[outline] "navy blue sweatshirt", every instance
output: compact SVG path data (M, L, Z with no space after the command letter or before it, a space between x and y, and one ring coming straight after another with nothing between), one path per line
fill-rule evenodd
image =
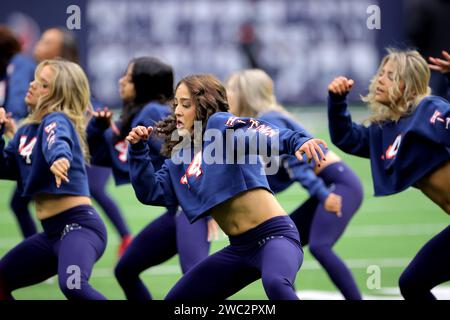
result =
M283 191L296 181L300 183L303 187L307 189L310 195L317 198L323 203L331 191L327 187L321 178L314 173L314 163L309 163L305 161L299 161L295 156L289 155L285 155L279 158L280 163L280 167L277 173L273 175L266 175L271 189L276 193ZM293 119L287 115L277 111L270 111L261 114L258 118L275 125L280 128L287 128L294 131L307 132L302 126Z
M251 118L238 118L229 113L219 112L211 116L208 121L202 143L201 150L197 151L191 146L176 153L166 160L160 170L156 171L152 163L148 144L141 141L129 147L130 178L138 200L145 204L163 206L174 205L180 205L191 223L208 214L210 209L242 192L257 188L263 188L271 191L264 172L264 168L259 160L260 148L252 148L256 145L265 145L269 151L276 149L281 154L293 154L308 140L312 138L309 134L303 131L296 132L286 129L281 129L264 121ZM249 139L245 139L243 144L239 147L240 141L238 137L232 133L239 129L248 135ZM187 154L192 161L181 161ZM216 162L210 161L212 156L217 158ZM256 161L252 162L252 155Z
M398 122L388 121L378 124L372 124L367 127L353 122L347 108L346 96L335 95L330 93L328 100L328 114L330 135L333 143L343 151L358 156L370 159L375 195L380 196L395 194L411 186L438 166L450 159L450 105L448 101L440 97L430 96L423 99L412 114L401 118Z
M3 138L3 131L0 140L0 178L4 179L17 180L19 188L23 196L33 196L37 194L52 194L59 195L64 194L86 196L90 196L83 154L78 136L72 123L64 113L55 112L45 115L40 124L30 124L20 127L14 137L5 148L5 142ZM69 183L62 182L60 188L56 188L55 177L51 172L50 168L54 161L61 158L67 158L71 164L68 173Z

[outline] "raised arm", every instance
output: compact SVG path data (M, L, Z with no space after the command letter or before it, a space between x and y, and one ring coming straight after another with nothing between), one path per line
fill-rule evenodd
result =
M320 164L325 158L324 154L319 144L327 147L326 143L320 139L314 139L310 134L305 131L293 131L289 129L281 128L266 121L252 118L243 118L232 116L227 113L217 113L211 117L206 128L221 129L233 129L233 133L234 143L239 145L239 139L244 138L245 148L246 152L260 154L260 147L264 146L269 150L275 150L280 155L286 154L290 155L294 155L302 162L305 156L307 160L314 160Z
M107 144L108 143L105 138L106 131L110 128L112 121L112 114L108 109L104 110L92 112L92 117L88 124L86 132L87 132L87 141L91 157L91 163L95 165L110 167L112 166L112 162L110 153Z
M141 112L138 113L131 123L133 128L138 126L151 127L155 126L158 122L167 117L170 113L169 108L165 106L154 103L150 103L143 108ZM162 140L155 135L150 135L147 141L149 148L150 152L150 156L156 169L161 165L161 155L160 153L162 145Z
M362 125L354 123L347 108L346 96L353 86L354 82L344 77L338 77L333 80L328 87L329 94L328 99L328 111L329 131L332 142L344 152L358 156L368 158L370 157L369 138L369 129Z
M442 58L429 57L430 64L429 65L430 69L436 71L440 72L446 75L448 88L447 89L447 99L450 99L450 55L447 51L443 50L442 53Z
M174 194L170 179L168 166L164 164L161 169L155 172L151 159L147 141L153 129L149 127L138 126L132 130L126 139L130 143L128 159L130 167L130 179L136 195L139 201L145 204L162 206L177 205L178 203Z

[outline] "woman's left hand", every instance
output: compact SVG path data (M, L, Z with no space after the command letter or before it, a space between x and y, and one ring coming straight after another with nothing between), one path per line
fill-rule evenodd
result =
M328 148L326 143L323 139L311 139L304 143L300 148L295 154L297 158L301 161L303 161L303 154L306 154L309 163L312 159L314 159L316 163L320 168L320 164L324 161L326 161L325 155L319 145L320 144L321 144L326 148Z
M69 182L68 175L68 171L70 167L70 163L68 159L64 158L60 158L53 162L52 166L50 167L50 171L54 174L57 188L60 188L62 181L64 181L67 183Z

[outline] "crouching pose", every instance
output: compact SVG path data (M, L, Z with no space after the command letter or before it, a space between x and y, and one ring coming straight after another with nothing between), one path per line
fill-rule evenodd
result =
M215 77L208 75L194 75L183 78L176 87L173 113L154 128L164 138L163 152L170 157L156 173L150 160L148 144L144 142L153 131L153 128L140 126L133 128L127 138L131 145L129 151L130 177L138 199L143 203L155 205L180 205L191 223L210 214L229 237L230 245L205 259L190 270L178 281L168 294L166 299L214 300L225 299L261 277L267 296L271 299L298 299L293 286L294 280L304 258L297 229L271 192L258 155L263 149L292 154L301 159L303 154L319 163L323 161L324 155L318 143L325 143L301 132L277 128L265 122L250 118L238 118L228 112L228 103L225 88ZM241 135L232 133L239 130L244 136L245 140L237 141Z
M37 217L41 222L44 231L27 238L3 256L0 262L0 299L13 299L12 292L16 289L37 284L57 274L60 288L68 299L106 299L88 283L94 263L103 255L107 239L106 228L91 203L85 166L85 161L88 155L85 139L85 113L89 105L89 87L85 74L77 64L60 60L45 60L38 65L35 75L35 80L31 83L26 98L28 105L34 106L32 111L5 149L5 141L0 137L0 178L18 181L22 195L32 197L35 201ZM2 132L8 120L4 109L0 108L0 125Z
M428 84L430 76L430 68L417 51L406 51L388 50L388 54L383 59L380 66L369 87L369 93L363 100L368 103L373 112L368 126L354 123L347 109L346 97L353 85L353 80L342 77L335 78L328 87L329 92L328 113L330 133L333 143L345 152L370 159L374 186L375 196L383 196L398 193L413 185L450 215L450 105L448 101L440 97L430 95ZM405 299L435 299L430 289L450 279L450 226L433 238L420 250L401 276L399 282L401 293Z

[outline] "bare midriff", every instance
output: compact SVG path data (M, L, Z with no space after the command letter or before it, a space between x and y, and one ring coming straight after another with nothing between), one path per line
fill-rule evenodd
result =
M278 202L272 193L265 189L261 188L257 188L241 193L214 207L209 212L221 228L227 235L232 236L238 235L243 233L274 217L286 215L285 211Z
M60 195L44 194L40 194L35 197L36 215L39 220L47 219L60 213L67 210L80 205L91 205L92 203L90 197L84 196Z

